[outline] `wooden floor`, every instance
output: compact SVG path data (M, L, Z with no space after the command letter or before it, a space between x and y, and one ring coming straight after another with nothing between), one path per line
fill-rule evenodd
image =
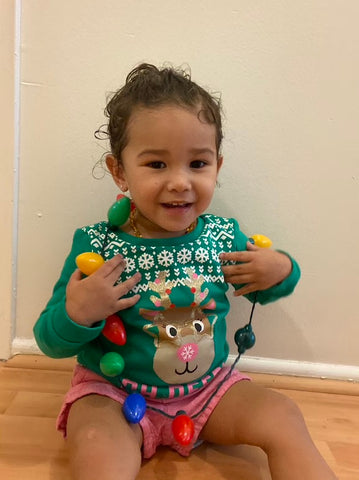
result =
M5 480L69 480L65 442L55 430L55 419L64 394L68 387L74 363L74 359L52 360L42 356L17 356L0 365L0 479ZM316 444L340 480L359 480L359 384L324 380L252 374L254 380L268 387L282 391L299 404ZM250 480L270 480L265 454L258 449L246 446L224 447L204 445L196 449L188 460L167 449L160 449L153 459L144 463L138 480L173 480L189 478L196 480L228 480L232 478Z

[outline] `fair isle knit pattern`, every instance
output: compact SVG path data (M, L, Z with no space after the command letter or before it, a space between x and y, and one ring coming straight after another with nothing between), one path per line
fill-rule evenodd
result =
M119 239L116 232L109 232L104 251L104 256L106 260L120 253L126 258L126 273L128 278L138 271L142 272L143 282L134 287L133 292L140 293L148 291L148 282L154 280L161 270L171 269L176 277L176 286L185 284L186 267L194 262L197 266L198 272L204 276L206 282L223 283L224 279L219 258L221 252L235 250L234 245L235 236L233 220L204 214L205 224L204 229L200 236L192 242L178 245L158 246L135 245L124 239ZM88 234L93 251L101 252L106 235L107 223L103 222L98 224L83 228L84 232Z

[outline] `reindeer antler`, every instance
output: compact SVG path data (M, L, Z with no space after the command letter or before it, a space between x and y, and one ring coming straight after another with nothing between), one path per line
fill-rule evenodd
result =
M173 308L174 306L171 301L169 297L170 294L174 285L173 281L166 280L167 272L162 270L158 275L154 282L149 282L149 286L152 291L159 294L159 298L153 295L149 298L156 307L163 307L165 310L169 308Z
M201 304L207 297L209 292L208 287L202 292L202 286L205 281L203 275L198 275L193 269L188 267L185 270L188 276L188 277L185 281L185 285L189 287L194 296L194 300L191 306L196 306Z

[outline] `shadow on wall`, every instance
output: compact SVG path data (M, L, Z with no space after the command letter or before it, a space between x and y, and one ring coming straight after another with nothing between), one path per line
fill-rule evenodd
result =
M249 356L310 362L315 361L314 353L305 336L286 309L284 303L285 299L273 304L262 306L258 304L256 305L252 321L253 330L256 336L256 345L245 353ZM250 317L251 307L251 303L246 298L234 298L231 300L231 308L227 323L228 329L227 336L230 346L230 353L237 356L237 350L234 340L234 335L237 329L248 323Z

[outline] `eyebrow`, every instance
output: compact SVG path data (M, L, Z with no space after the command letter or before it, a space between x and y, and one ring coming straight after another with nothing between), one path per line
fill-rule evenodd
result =
M205 147L203 148L193 148L189 150L189 153L194 154L203 154L207 153L212 155L216 155L216 151L210 148ZM164 149L146 149L142 151L141 151L139 155L140 156L144 156L149 154L158 155L162 155L168 153L168 150Z
M141 151L138 156L144 156L149 154L158 155L164 154L167 153L167 150L161 149L146 149L142 151Z
M215 150L211 149L212 148L208 148L204 147L206 148L194 148L190 150L190 153L197 154L210 153L208 154L216 155L216 154Z

